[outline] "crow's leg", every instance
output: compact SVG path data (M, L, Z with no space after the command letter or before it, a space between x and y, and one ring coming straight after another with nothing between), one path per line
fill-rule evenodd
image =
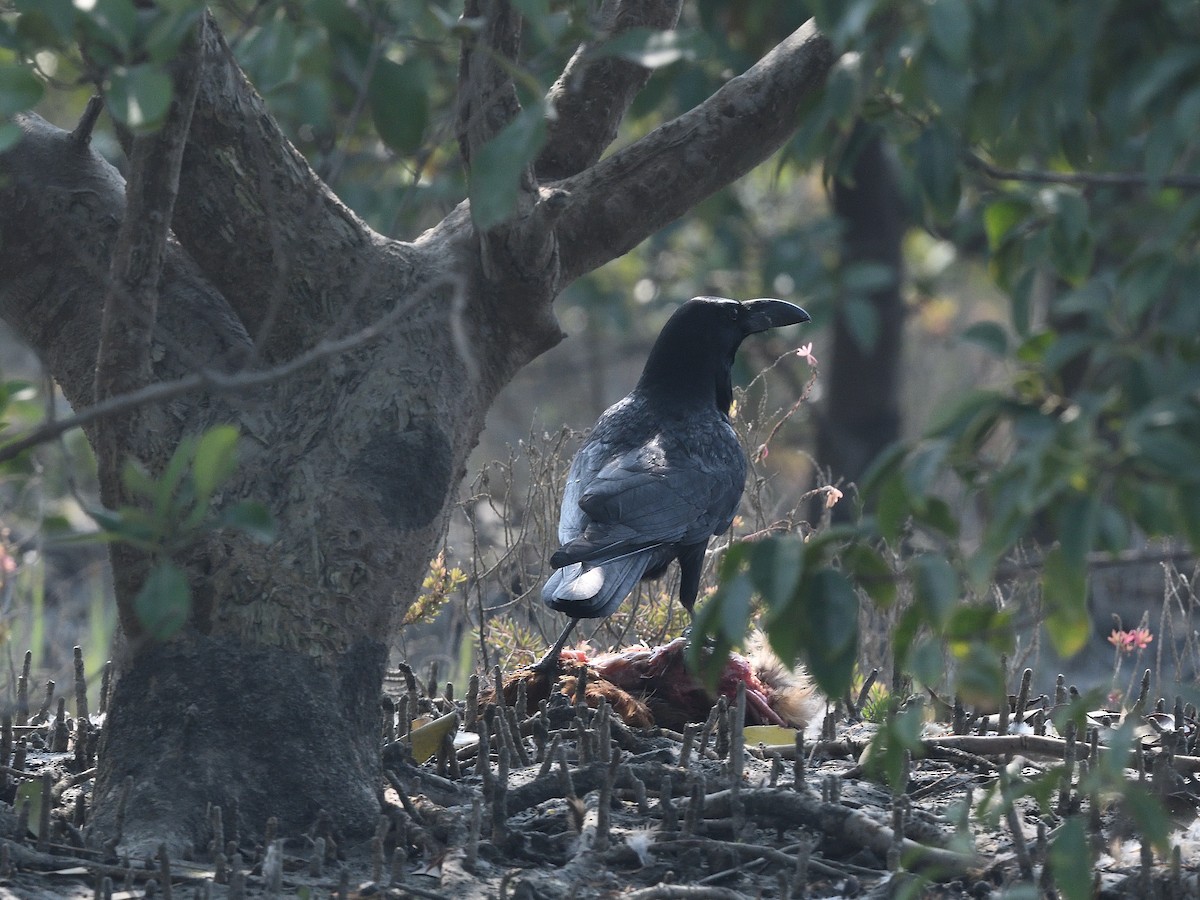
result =
M541 660L531 667L533 670L556 675L559 670L559 656L578 621L577 619L571 618L550 650L545 654Z
M689 617L689 622L684 632L684 637L689 636L694 619L694 606L697 599L707 541L681 548L678 558L680 566L680 577L679 598L681 605Z

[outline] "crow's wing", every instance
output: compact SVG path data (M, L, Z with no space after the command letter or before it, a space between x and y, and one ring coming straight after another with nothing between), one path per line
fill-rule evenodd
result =
M691 429L674 436L662 432L640 446L606 458L604 443L584 447L573 463L560 521L561 547L550 562L557 567L579 562L601 564L641 550L667 545L695 544L729 528L742 492L745 478L745 459L731 427L721 419L717 428Z

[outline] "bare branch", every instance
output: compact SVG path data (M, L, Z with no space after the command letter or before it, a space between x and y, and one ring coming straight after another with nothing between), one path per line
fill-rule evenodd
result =
M731 183L780 147L796 128L800 105L821 87L834 59L833 49L811 21L792 34L747 72L727 83L705 102L580 174L559 183L572 197L558 224L564 284L621 255L719 189Z
M633 100L650 77L651 69L617 57L594 57L595 43L580 46L547 96L557 115L549 124L547 141L534 166L539 180L556 180L573 175L594 164L616 136L619 125ZM666 30L677 25L682 0L606 0L600 11L598 42L639 27Z
M1169 187L1193 190L1200 189L1200 175L1178 174L1153 177L1144 173L1132 172L1061 172L1041 170L1008 169L996 166L973 153L966 153L965 158L968 165L990 178L1005 181L1017 181L1031 183L1088 186L1143 187Z

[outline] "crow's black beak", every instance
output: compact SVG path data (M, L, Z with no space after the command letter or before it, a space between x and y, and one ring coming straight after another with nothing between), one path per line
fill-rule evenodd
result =
M742 319L745 334L753 334L773 328L812 321L810 316L803 308L783 300L763 298L743 301L742 305L747 314Z

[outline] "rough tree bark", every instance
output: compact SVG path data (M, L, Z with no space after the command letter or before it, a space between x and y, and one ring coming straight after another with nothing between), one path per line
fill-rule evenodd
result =
M219 502L252 498L268 505L279 531L268 547L227 531L209 535L175 560L187 572L195 603L184 631L163 644L145 640L130 603L144 576L146 563L127 551L114 560L121 623L132 649L105 727L92 828L97 843L117 836L116 805L126 778L133 779L120 842L134 853L165 841L176 853L205 845L205 804L237 807L242 835L259 833L270 815L292 832L308 825L323 808L346 833L371 830L380 806L379 701L390 627L416 593L492 400L518 369L562 338L551 304L564 285L623 252L765 158L792 133L801 103L819 87L832 60L830 45L809 24L704 103L621 151L599 160L647 73L634 64L608 60L592 69L582 47L555 90L559 112L546 149L525 174L519 207L506 223L479 234L464 203L415 241L391 240L373 232L335 197L282 135L209 18L175 71L176 105L161 132L131 141L128 184L88 146L88 127L67 134L30 115L20 121L26 137L0 159L0 313L38 351L77 412L129 390L177 387L168 399L89 424L106 504L123 500L118 472L129 457L158 472L182 437L226 421L240 428L240 468ZM504 0L470 0L467 13L488 23L461 57L459 137L465 161L519 110L501 58L518 53L522 21ZM605 3L610 29L670 25L678 15L678 0ZM265 380L254 373L292 365L287 377Z

